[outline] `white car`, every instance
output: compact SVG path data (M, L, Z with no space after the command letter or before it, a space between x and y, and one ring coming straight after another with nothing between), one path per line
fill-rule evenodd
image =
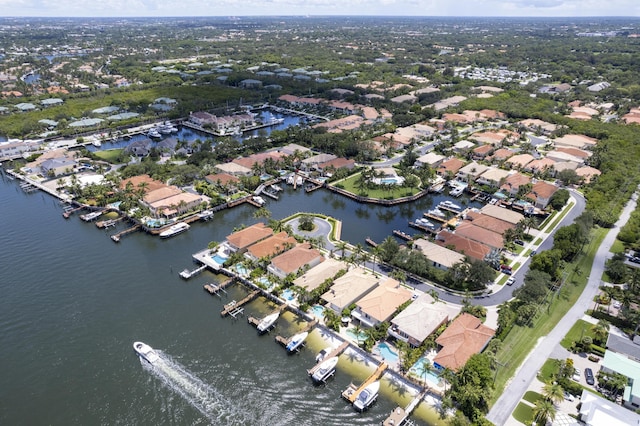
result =
M581 377L581 373L580 369L575 368L574 371L574 375L573 373L572 379L577 382L579 382Z
M569 401L572 402L575 400L575 397L571 394L567 392L564 392L564 398Z
M621 302L617 301L614 301L613 303L613 307L616 309L620 309L622 305L621 306Z
M506 285L510 286L514 284L515 283L515 279L514 277L510 277L506 282Z

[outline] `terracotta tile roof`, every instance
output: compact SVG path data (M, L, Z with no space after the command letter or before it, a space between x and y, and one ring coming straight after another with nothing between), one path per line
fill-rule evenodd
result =
M391 278L389 278L376 288L357 302L356 304L360 311L379 322L383 322L389 320L399 306L411 299L413 292L405 287L400 286L399 282Z
M482 214L478 212L467 212L464 219L472 221L473 224L480 227L491 230L500 234L503 234L507 229L511 229L515 228L515 225L497 218Z
M227 173L219 173L213 174L205 176L206 181L213 184L216 183L220 185L236 184L240 182L240 179L237 177Z
M250 246L247 250L247 252L257 259L273 256L282 252L288 247L292 247L296 245L296 240L283 231L278 234L273 235Z
M379 285L379 280L371 274L359 267L350 270L346 274L335 280L330 290L323 294L321 298L341 311L371 291Z
M517 193L519 187L526 184L530 183L531 180L529 176L517 172L508 176L504 181L503 185L500 187L501 189L511 193Z
M486 326L477 318L467 313L463 313L454 320L436 340L436 343L442 347L434 359L434 363L452 370L457 371L464 366L468 359L473 355L482 351L489 341L495 334L494 330Z
M559 147L555 150L557 151L566 153L576 157L584 159L588 158L592 156L591 152L576 148L568 147Z
M547 169L551 169L556 163L557 162L553 160L545 157L546 158L542 158L534 160L527 164L526 168L532 171L542 171Z
M275 151L270 152L266 152L255 154L245 157L243 157L232 160L233 163L240 165L247 168L251 169L255 163L262 164L264 163L266 159L270 158L277 161L286 155Z
M522 168L535 159L531 154L519 154L513 156L506 161L506 163L512 165L513 167Z
M318 258L323 259L321 253L317 250L311 247L311 245L307 243L303 243L273 258L271 264L278 270L286 274L297 272L301 267L312 262Z
M317 165L317 168L324 170L325 168L332 167L336 169L345 168L352 169L355 165L355 161L351 159L348 159L340 157L335 159L334 159Z
M588 166L583 166L585 167L580 167L575 170L579 177L580 176L584 178L584 179L587 183L591 180L593 176L597 176L601 174L601 173L598 169Z
M491 230L478 226L471 222L467 221L463 221L455 230L456 235L468 238L477 242L482 243L496 249L502 249L504 245L504 241L502 235Z
M494 149L494 147L490 144L485 144L473 149L473 153L478 156L483 157L491 153Z
M478 260L483 260L491 252L491 248L484 244L472 240L463 236L454 234L449 231L445 230L439 232L436 237L436 243L444 247L452 246L455 251Z
M548 200L559 188L554 185L544 181L540 181L534 184L533 184L531 192L529 195L535 195L534 199L537 198L543 198Z
M493 159L498 161L505 160L509 158L515 154L515 152L509 149L505 148L502 148L495 151L492 156Z
M145 196L143 197L143 201L150 204L155 203L159 201L182 193L180 189L174 186L169 186L163 185L163 187L147 192Z
M145 191L147 193L154 190L165 187L167 186L163 182L152 179L149 175L138 175L121 181L119 186L122 190L126 188L127 185L130 181L134 189L138 189L141 182L147 184Z
M450 159L443 161L438 168L438 173L443 175L449 172L455 175L467 162L455 157Z
M273 234L272 229L267 227L264 223L258 223L231 234L227 236L226 241L236 248L239 249L243 249Z

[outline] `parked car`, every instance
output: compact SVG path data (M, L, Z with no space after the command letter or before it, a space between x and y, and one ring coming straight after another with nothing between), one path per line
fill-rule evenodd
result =
M515 279L514 277L510 277L506 282L506 285L510 286L514 284L515 283Z
M581 381L580 380L581 374L581 370L577 368L574 369L574 375L573 373L572 379L577 382Z
M572 402L575 400L575 397L571 394L567 392L564 392L564 398L569 401Z
M537 251L536 250L532 250L530 254L531 257L536 255L537 253Z
M585 371L585 379L587 383L587 384L592 385L596 384L595 383L593 372L591 369L592 368L586 368Z
M514 240L514 242L515 244L523 246L524 245L524 241L518 239Z

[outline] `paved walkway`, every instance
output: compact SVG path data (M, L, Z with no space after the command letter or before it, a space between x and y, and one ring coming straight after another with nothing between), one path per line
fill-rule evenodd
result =
M618 221L605 237L596 254L587 285L578 300L560 321L556 327L545 337L541 338L536 346L520 367L515 376L507 386L488 414L487 419L498 425L506 424L516 406L542 366L559 344L562 339L577 320L583 317L585 309L598 292L606 262L612 255L609 250L613 244L621 226L627 223L630 215L636 208L638 194L634 193L631 199L625 206Z

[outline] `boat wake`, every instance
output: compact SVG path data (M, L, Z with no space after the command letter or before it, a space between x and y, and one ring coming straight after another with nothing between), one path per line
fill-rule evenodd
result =
M244 425L252 423L246 417L244 413L239 412L222 394L196 376L168 355L156 349L156 351L160 357L153 365L141 358L141 363L145 369L161 380L166 387L179 395L202 414L212 424Z

